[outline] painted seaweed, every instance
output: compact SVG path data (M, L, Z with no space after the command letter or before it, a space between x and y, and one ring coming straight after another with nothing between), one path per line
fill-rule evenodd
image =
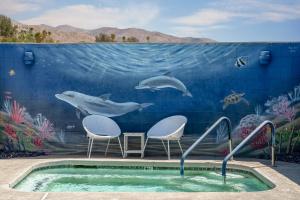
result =
M7 96L3 103L2 109L0 113L0 122L1 140L3 144L3 149L8 152L19 151L43 151L44 144L55 137L54 127L52 123L44 116L42 114L38 114L33 118L26 111L26 107L22 106L15 100L14 100L9 96Z

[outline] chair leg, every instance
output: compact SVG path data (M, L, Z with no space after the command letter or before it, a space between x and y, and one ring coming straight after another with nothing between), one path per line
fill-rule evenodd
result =
M181 145L179 139L178 142L182 155L183 153L182 146Z
M168 160L170 160L170 149L169 140L167 141L168 143Z
M168 156L168 152L164 143L163 140L161 140L165 151Z
M144 154L148 140L150 138L147 138L143 149L143 156Z
M105 154L105 158L107 156L107 152L109 147L110 142L110 138L109 138L106 149Z
M92 137L91 141L89 154L89 158L90 158L92 150L93 145L93 141L94 139Z
M144 154L143 149L144 149L144 145L145 139L144 141L144 136L142 136L141 139L141 152L142 150L141 154L141 158L144 158Z
M87 138L89 139L87 152L87 156L89 156L89 152L90 148L91 138Z
M124 156L124 155L122 147L119 136L118 139L119 142L120 148L122 155L123 158Z

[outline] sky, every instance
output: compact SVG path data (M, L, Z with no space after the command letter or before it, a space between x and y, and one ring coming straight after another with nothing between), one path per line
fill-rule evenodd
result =
M94 29L102 27L109 27L128 28L132 27L145 29L183 37L205 37L224 42L270 41L300 41L300 0L63 0L0 0L0 13L8 16L22 23L29 24L44 24L55 26L66 24L85 29Z

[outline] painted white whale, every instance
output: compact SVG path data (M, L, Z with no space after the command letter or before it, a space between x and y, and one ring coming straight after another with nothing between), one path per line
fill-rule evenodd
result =
M148 89L152 91L161 90L159 89L168 88L172 88L181 91L183 96L187 96L192 97L192 95L181 81L176 78L171 76L167 73L167 74L162 75L149 78L142 81L136 86L135 85L135 89Z
M135 102L126 102L120 103L109 100L110 94L106 94L102 95L99 97L92 96L77 92L73 91L66 91L60 94L56 94L55 97L59 99L68 103L76 108L76 114L79 119L80 117L80 113L85 114L83 115L94 114L105 116L108 117L114 117L124 115L130 112L137 110L141 111L145 108L150 106L154 104L152 103L144 103L140 104Z

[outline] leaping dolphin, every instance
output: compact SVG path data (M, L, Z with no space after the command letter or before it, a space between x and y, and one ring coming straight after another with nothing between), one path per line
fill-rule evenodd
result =
M135 85L135 89L149 89L152 91L161 90L159 89L168 88L172 88L181 91L183 96L187 96L192 97L192 95L181 81L176 78L169 75L169 73L166 73L166 74L149 78L142 81L136 86Z
M140 104L135 102L128 102L120 103L109 100L110 94L106 94L102 95L99 97L92 96L77 92L73 91L66 91L60 94L55 94L55 97L59 99L68 103L76 108L76 114L79 119L80 117L80 113L85 114L83 115L94 114L105 116L108 117L114 117L123 115L133 111L138 110L140 111L149 106L153 105L153 103L144 103Z

